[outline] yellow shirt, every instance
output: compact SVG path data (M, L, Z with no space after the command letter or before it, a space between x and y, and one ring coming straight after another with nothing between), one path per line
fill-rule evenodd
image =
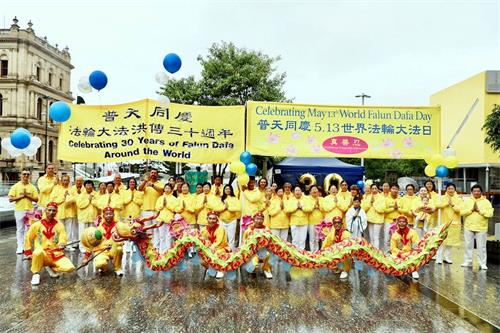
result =
M222 211L219 217L220 221L227 223L231 222L240 217L241 213L241 205L239 199L235 197L229 196L227 197L226 197L223 203L227 204L228 208Z
M35 250L41 249L46 250L52 250L60 247L61 244L67 244L67 236L63 224L57 221L51 228L47 222L45 225L41 222L47 220L43 219L34 223L31 225L25 238L24 249L30 255ZM64 256L64 251L50 251L55 257ZM34 245L33 249L32 243Z
M339 198L335 195L333 195L329 194L329 195L325 197L320 201L320 205L322 205L322 209L325 215L325 219L332 221L333 217L338 216L342 217L343 215L343 210L339 209L339 204L345 211L347 207L341 206L345 203L343 201L339 203Z
M338 208L342 211L343 215L344 217L347 210L348 210L352 203L352 196L351 192L347 191L343 192L341 191L337 193L338 203Z
M97 208L94 204L95 202L96 192L90 192L94 196L91 202L89 199L90 194L86 190L76 196L76 202L78 221L80 223L90 223L94 221L98 213Z
M494 210L490 201L483 196L477 200L471 196L471 197L465 199L461 210L461 214L464 215L464 229L467 230L477 232L487 232L488 228L488 221L493 215ZM475 203L476 201L479 212L472 212Z
M416 202L420 201L419 196L415 195L411 196L406 195L401 198L402 203L402 207L400 208L400 212L405 215L408 219L408 224L413 225L414 223L414 216L412 212L412 208Z
M403 209L403 204L402 200L398 196L395 200L392 196L389 195L385 200L385 212L384 221L387 223L393 223L395 218L402 214L401 209L402 207ZM398 209L394 208L396 204L397 202Z
M324 241L322 245L321 249L325 249L331 246L336 243L337 243L336 240L335 234L336 236L336 232L335 228L332 228L332 229L327 236ZM341 241L342 241L351 237L351 233L348 231L344 229L340 229L342 230Z
M308 219L308 215L313 209L312 202L303 194L299 200L295 196L285 202L285 212L289 214L290 218L290 225L307 225L309 221ZM300 202L302 209L298 209L298 203Z
M155 206L158 199L162 194L160 194L155 188L145 185L143 192L144 190L142 209L144 211L151 211L155 210ZM161 188L163 189L165 185L161 182L160 181L156 181L153 185L157 188Z
M39 206L45 207L49 202L50 198L50 195L53 188L56 184L56 176L50 177L50 178L45 175L40 177L39 177L37 181L37 185L40 192L40 196L38 202Z
M408 243L403 244L403 238L401 234L397 231L392 234L390 242L391 255L396 257L402 254L410 252L414 246L418 244L419 240L419 237L417 233L414 229L409 228L409 231L407 235Z
M204 203L205 194L200 194L197 199L196 205L196 209L198 212L197 220L197 224L202 225L207 225L207 213L212 210L221 213L224 209L224 205L221 199L210 193L206 195L207 199L207 203Z
M450 196L446 193L436 200L436 207L441 209L441 224L448 223L446 222L452 221L452 224L456 224L460 225L461 223L460 214L463 203L461 198L456 193L452 196ZM449 204L451 199L451 205Z
M178 196L178 208L177 212L181 214L184 218L188 224L196 224L196 194L182 194L181 192Z
M367 218L367 222L377 224L384 224L385 206L385 197L381 194L375 194L377 195L368 194L361 204L362 209L366 212ZM372 204L371 200L374 195L374 200Z
M143 199L144 193L143 191L126 189L121 194L123 203L122 218L135 218L141 216L141 207L143 203Z
M242 216L253 216L255 213L263 208L262 200L262 196L261 192L257 189L251 190L246 189L243 193L243 205Z
M270 206L268 210L270 217L270 229L288 229L290 224L289 215L285 211L285 210L280 207L282 202L284 207L285 198L283 200L277 196L273 198L272 197Z
M210 189L210 193L214 194L215 195L220 198L223 194L223 189L224 187L221 183L221 185L217 187L216 185L212 185Z
M323 198L319 197L318 196L317 200L311 196L306 196L309 200L312 207L312 211L309 213L308 218L308 223L311 225L315 225L320 224L324 217L324 213L321 209L323 205L322 204ZM318 207L316 208L315 206L318 201Z
M211 249L218 252L230 252L230 247L228 246L226 233L224 227L218 225L211 237L210 233L209 233L206 226L201 229L201 235L203 239L209 241Z
M173 218L178 209L179 204L178 199L171 194L164 194L158 198L155 206L155 210L160 212L159 216L158 216L157 220L165 223L169 223Z
M437 224L438 216L438 211L437 207L438 199L438 194L434 191L433 191L429 193L430 198L433 204L436 209L431 215L429 222L429 227L432 227L436 225Z
M29 183L25 185L20 180L10 188L8 195L10 197L17 197L23 194L26 189L26 193L34 199L38 200L38 192L36 188L33 184ZM24 198L15 202L15 211L27 211L33 209L33 204L30 199Z
M51 192L50 201L54 201L58 205L57 218L59 220L70 218L76 218L76 205L74 199L72 199L71 191L71 187L64 187L60 184L57 184ZM67 191L68 195L65 195Z
M413 201L412 211L415 217L415 220L419 219L417 227L422 228L424 227L424 222L426 219L429 221L431 217L431 214L426 213L423 211L417 211L423 207L424 207L424 203L420 197L418 197L418 200ZM435 209L434 203L430 200L426 207L432 208L430 209ZM428 227L431 228L430 224Z
M123 201L122 196L118 194L113 191L112 193L107 193L99 196L99 197L97 201L97 206L99 210L103 211L108 206L114 209L114 216L117 221L121 218L121 214L123 207Z

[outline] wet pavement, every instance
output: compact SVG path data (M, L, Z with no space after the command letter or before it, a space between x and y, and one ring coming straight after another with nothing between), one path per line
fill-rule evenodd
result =
M173 270L170 276L145 270L141 261L135 262L128 256L124 261L125 277L119 278L110 273L96 275L91 266L54 280L43 272L41 285L33 288L30 283L29 263L15 255L15 229L0 229L0 283L2 287L0 294L0 332L187 332L191 331L202 332L284 332L463 332L494 331L499 324L499 266L490 265L487 272L460 268L459 250L452 253L456 264L443 266L430 263L421 275L421 283L393 278L367 269L351 271L348 281L340 281L338 274L304 270L285 271L280 265L273 268L274 279L268 281L262 276L254 278L242 271L236 280L216 280L204 275L204 270L190 262L186 271ZM76 252L69 255L74 263L80 262L81 258Z

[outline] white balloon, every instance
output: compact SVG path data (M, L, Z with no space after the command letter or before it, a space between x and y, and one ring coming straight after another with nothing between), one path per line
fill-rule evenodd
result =
M22 150L25 155L30 157L36 155L37 151L38 151L38 147L35 147L30 145L26 148Z
M170 100L167 96L161 95L160 95L158 99L160 106L167 108L169 108L170 104Z
M11 157L15 157L22 156L20 155L24 152L23 151L14 147L13 147L7 151Z
M79 83L88 83L89 85L89 77L87 76L82 76L81 78L80 76Z
M168 75L164 72L162 71L155 74L155 79L158 84L165 85L168 81Z
M446 148L443 152L443 156L445 157L452 156L456 156L456 153L454 149L450 147Z
M35 136L34 138L33 136L30 144L30 146L34 147L38 149L40 147L41 147L42 142L40 138Z
M6 137L1 140L1 144L2 148L3 148L8 151L10 149L15 147L12 145L10 137Z
M92 92L92 88L89 82L80 82L78 85L78 90L82 93L90 93Z

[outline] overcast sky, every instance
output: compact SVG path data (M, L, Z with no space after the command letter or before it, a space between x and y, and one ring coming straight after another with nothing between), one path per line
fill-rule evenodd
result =
M366 104L381 105L428 105L430 94L484 70L500 70L500 1L232 1L137 1L128 0L44 1L0 0L0 18L2 26L9 27L14 16L18 17L21 28L25 29L29 19L33 20L35 33L62 48L68 44L75 68L72 73L72 90L76 95L78 79L96 69L103 70L109 77L108 85L99 95L95 92L84 96L88 104L110 104L155 97L158 85L153 78L156 72L163 70L162 59L167 53L176 52L182 59L183 65L176 78L191 75L199 76L201 67L196 59L198 55L205 55L212 42L231 41L240 47L261 51L271 56L282 56L277 69L287 73L285 89L287 97L292 98L298 103L343 104L357 104L361 102L353 96L363 92L373 96Z

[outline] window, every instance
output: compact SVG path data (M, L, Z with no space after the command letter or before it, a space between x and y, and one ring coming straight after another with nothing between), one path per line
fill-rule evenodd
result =
M3 116L3 96L4 95L0 94L0 117Z
M38 98L37 100L36 107L36 117L38 120L42 120L42 98Z
M61 78L59 78L59 89L62 90L63 88L63 79Z
M48 78L48 82L49 86L52 86L53 82L53 74L51 73L49 73Z
M2 77L6 77L8 74L8 60L1 60L0 65L0 76Z
M42 152L42 147L40 147L37 151L36 155L35 159L36 157L36 161L41 162Z
M53 143L52 139L50 142L49 140L48 149L48 160L51 164L53 161L53 156L54 150Z
M36 79L39 81L41 81L41 69L38 65L36 68Z

